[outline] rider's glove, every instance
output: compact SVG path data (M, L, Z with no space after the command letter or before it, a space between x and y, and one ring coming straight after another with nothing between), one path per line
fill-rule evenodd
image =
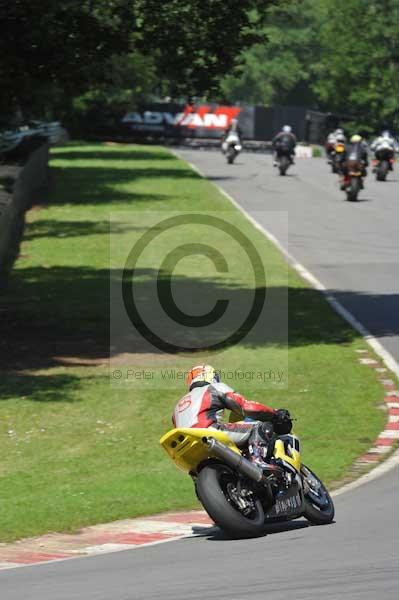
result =
M290 433L292 429L292 422L290 414L287 409L278 409L275 414L273 422L275 432L280 435Z

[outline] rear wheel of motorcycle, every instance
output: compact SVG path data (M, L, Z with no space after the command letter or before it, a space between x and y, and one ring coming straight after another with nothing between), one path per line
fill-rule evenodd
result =
M349 188L347 190L347 200L350 201L357 201L357 199L360 189L360 182L358 178L353 177L350 184Z
M280 175L283 176L285 176L289 165L289 161L287 157L286 156L282 156L280 159L279 166Z
M377 168L376 175L376 179L379 181L385 181L388 172L389 166L387 162L388 161L381 161L378 167Z
M312 524L319 525L329 524L333 521L335 513L334 505L331 497L321 480L307 467L304 464L301 469L301 473L305 481L309 475L320 485L319 493L324 502L322 506L319 503L318 497L311 492L311 485L308 493L305 493L305 506L304 515Z
M232 487L236 486L238 478L235 472L226 465L214 463L206 466L200 471L196 484L197 494L206 511L218 526L234 538L245 538L256 537L264 533L264 525L265 517L263 508L259 499L254 499L254 510L248 515L244 515L240 510L229 491L229 486Z

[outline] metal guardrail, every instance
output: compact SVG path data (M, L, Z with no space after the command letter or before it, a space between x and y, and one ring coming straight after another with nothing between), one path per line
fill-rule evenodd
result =
M20 144L30 138L39 136L43 138L47 138L48 142L52 145L62 142L67 138L67 133L59 121L51 122L47 122L33 121L14 130L6 130L0 131L0 154L6 154L17 149Z

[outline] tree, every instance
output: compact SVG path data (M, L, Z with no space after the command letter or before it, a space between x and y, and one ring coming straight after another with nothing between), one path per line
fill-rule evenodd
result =
M269 11L268 22L263 28L264 43L258 43L243 52L239 65L223 79L221 85L224 95L232 100L258 104L313 104L317 101L310 85L313 76L311 68L320 53L320 45L318 41L320 22L322 18L322 3L316 3L312 0L301 1L275 7Z
M399 42L398 33L399 11L399 0L327 0L327 15L320 36L323 53L313 69L317 78L313 88L323 105L330 110L353 115L357 126L366 131L372 131L377 127L386 124L399 127Z
M156 61L160 78L168 81L169 96L211 94L218 90L220 78L233 68L242 50L265 37L261 25L267 20L269 8L282 2L282 0L193 0L185 3L180 0L170 0L164 3L157 0L136 0L136 31L135 42L138 48L144 52L155 50Z
M151 56L159 77L170 94L204 94L217 88L218 79L230 69L242 49L260 38L259 25L266 17L268 8L280 0L191 0L185 3L177 0L162 2L158 0L55 0L15 0L11 2L3 0L0 6L1 34L0 39L0 77L2 88L2 108L19 106L26 112L36 109L43 103L52 104L62 97L64 102L73 97L105 83L109 78L107 71L110 57L124 55L137 51Z
M0 78L2 90L1 101L3 110L13 106L28 111L37 104L37 99L44 101L47 93L51 95L62 90L65 98L83 90L96 80L104 77L104 62L112 54L126 52L129 46L131 33L134 26L133 4L125 0L36 0L15 0L11 2L3 1L0 7L1 34L0 39Z

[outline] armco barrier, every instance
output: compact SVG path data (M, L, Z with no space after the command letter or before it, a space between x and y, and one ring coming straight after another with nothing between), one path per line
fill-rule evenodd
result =
M0 289L5 285L7 277L18 254L24 227L26 211L36 199L38 194L46 185L48 178L48 142L41 144L25 157L24 164L4 165L0 167Z

